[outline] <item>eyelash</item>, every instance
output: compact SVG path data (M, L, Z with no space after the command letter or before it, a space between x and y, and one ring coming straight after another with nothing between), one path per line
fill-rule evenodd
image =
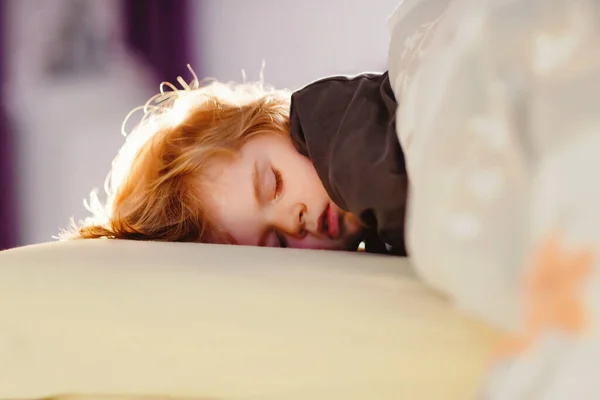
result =
M274 168L272 169L275 177L275 183L276 181L274 198L276 199L281 192L283 187L283 182L281 173L278 169Z
M277 238L279 243L279 247L282 248L287 248L288 246L287 242L285 239L281 234L277 233L276 232L276 236Z

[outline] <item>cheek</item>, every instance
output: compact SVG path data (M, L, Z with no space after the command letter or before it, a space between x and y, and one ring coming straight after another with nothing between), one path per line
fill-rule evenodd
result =
M212 201L213 207L207 207L219 227L223 229L233 237L238 244L256 246L262 233L261 230L260 215L248 200L248 196L245 192L240 193L235 190L230 190L226 196L215 196Z
M321 195L325 194L325 189L311 161L307 158L297 153L293 158L287 161L289 178L293 180L298 187L307 192Z

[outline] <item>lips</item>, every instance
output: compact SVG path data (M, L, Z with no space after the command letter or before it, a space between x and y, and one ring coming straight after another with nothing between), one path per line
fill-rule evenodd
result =
M328 204L321 215L318 222L318 231L328 236L332 239L338 239L340 232L340 215L335 208Z

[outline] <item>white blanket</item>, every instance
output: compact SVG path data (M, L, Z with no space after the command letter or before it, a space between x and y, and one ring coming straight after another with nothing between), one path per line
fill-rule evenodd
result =
M600 367L600 339L596 323L600 310L600 284L596 270L600 261L600 186L597 175L600 168L600 103L599 2L590 0L405 0L391 19L390 76L398 102L397 131L405 153L411 183L407 227L408 249L418 273L426 282L454 298L455 304L511 331L513 339L503 348L486 391L487 399L600 399L600 382L592 372Z

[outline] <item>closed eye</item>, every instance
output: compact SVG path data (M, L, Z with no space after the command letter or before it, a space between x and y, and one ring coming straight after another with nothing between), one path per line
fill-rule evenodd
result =
M278 169L274 168L272 168L273 173L275 178L275 191L273 197L273 199L277 199L281 193L283 189L283 181L281 173Z
M288 244L286 240L283 235L282 235L278 232L276 232L276 235L278 242L280 248L287 248L288 246Z

